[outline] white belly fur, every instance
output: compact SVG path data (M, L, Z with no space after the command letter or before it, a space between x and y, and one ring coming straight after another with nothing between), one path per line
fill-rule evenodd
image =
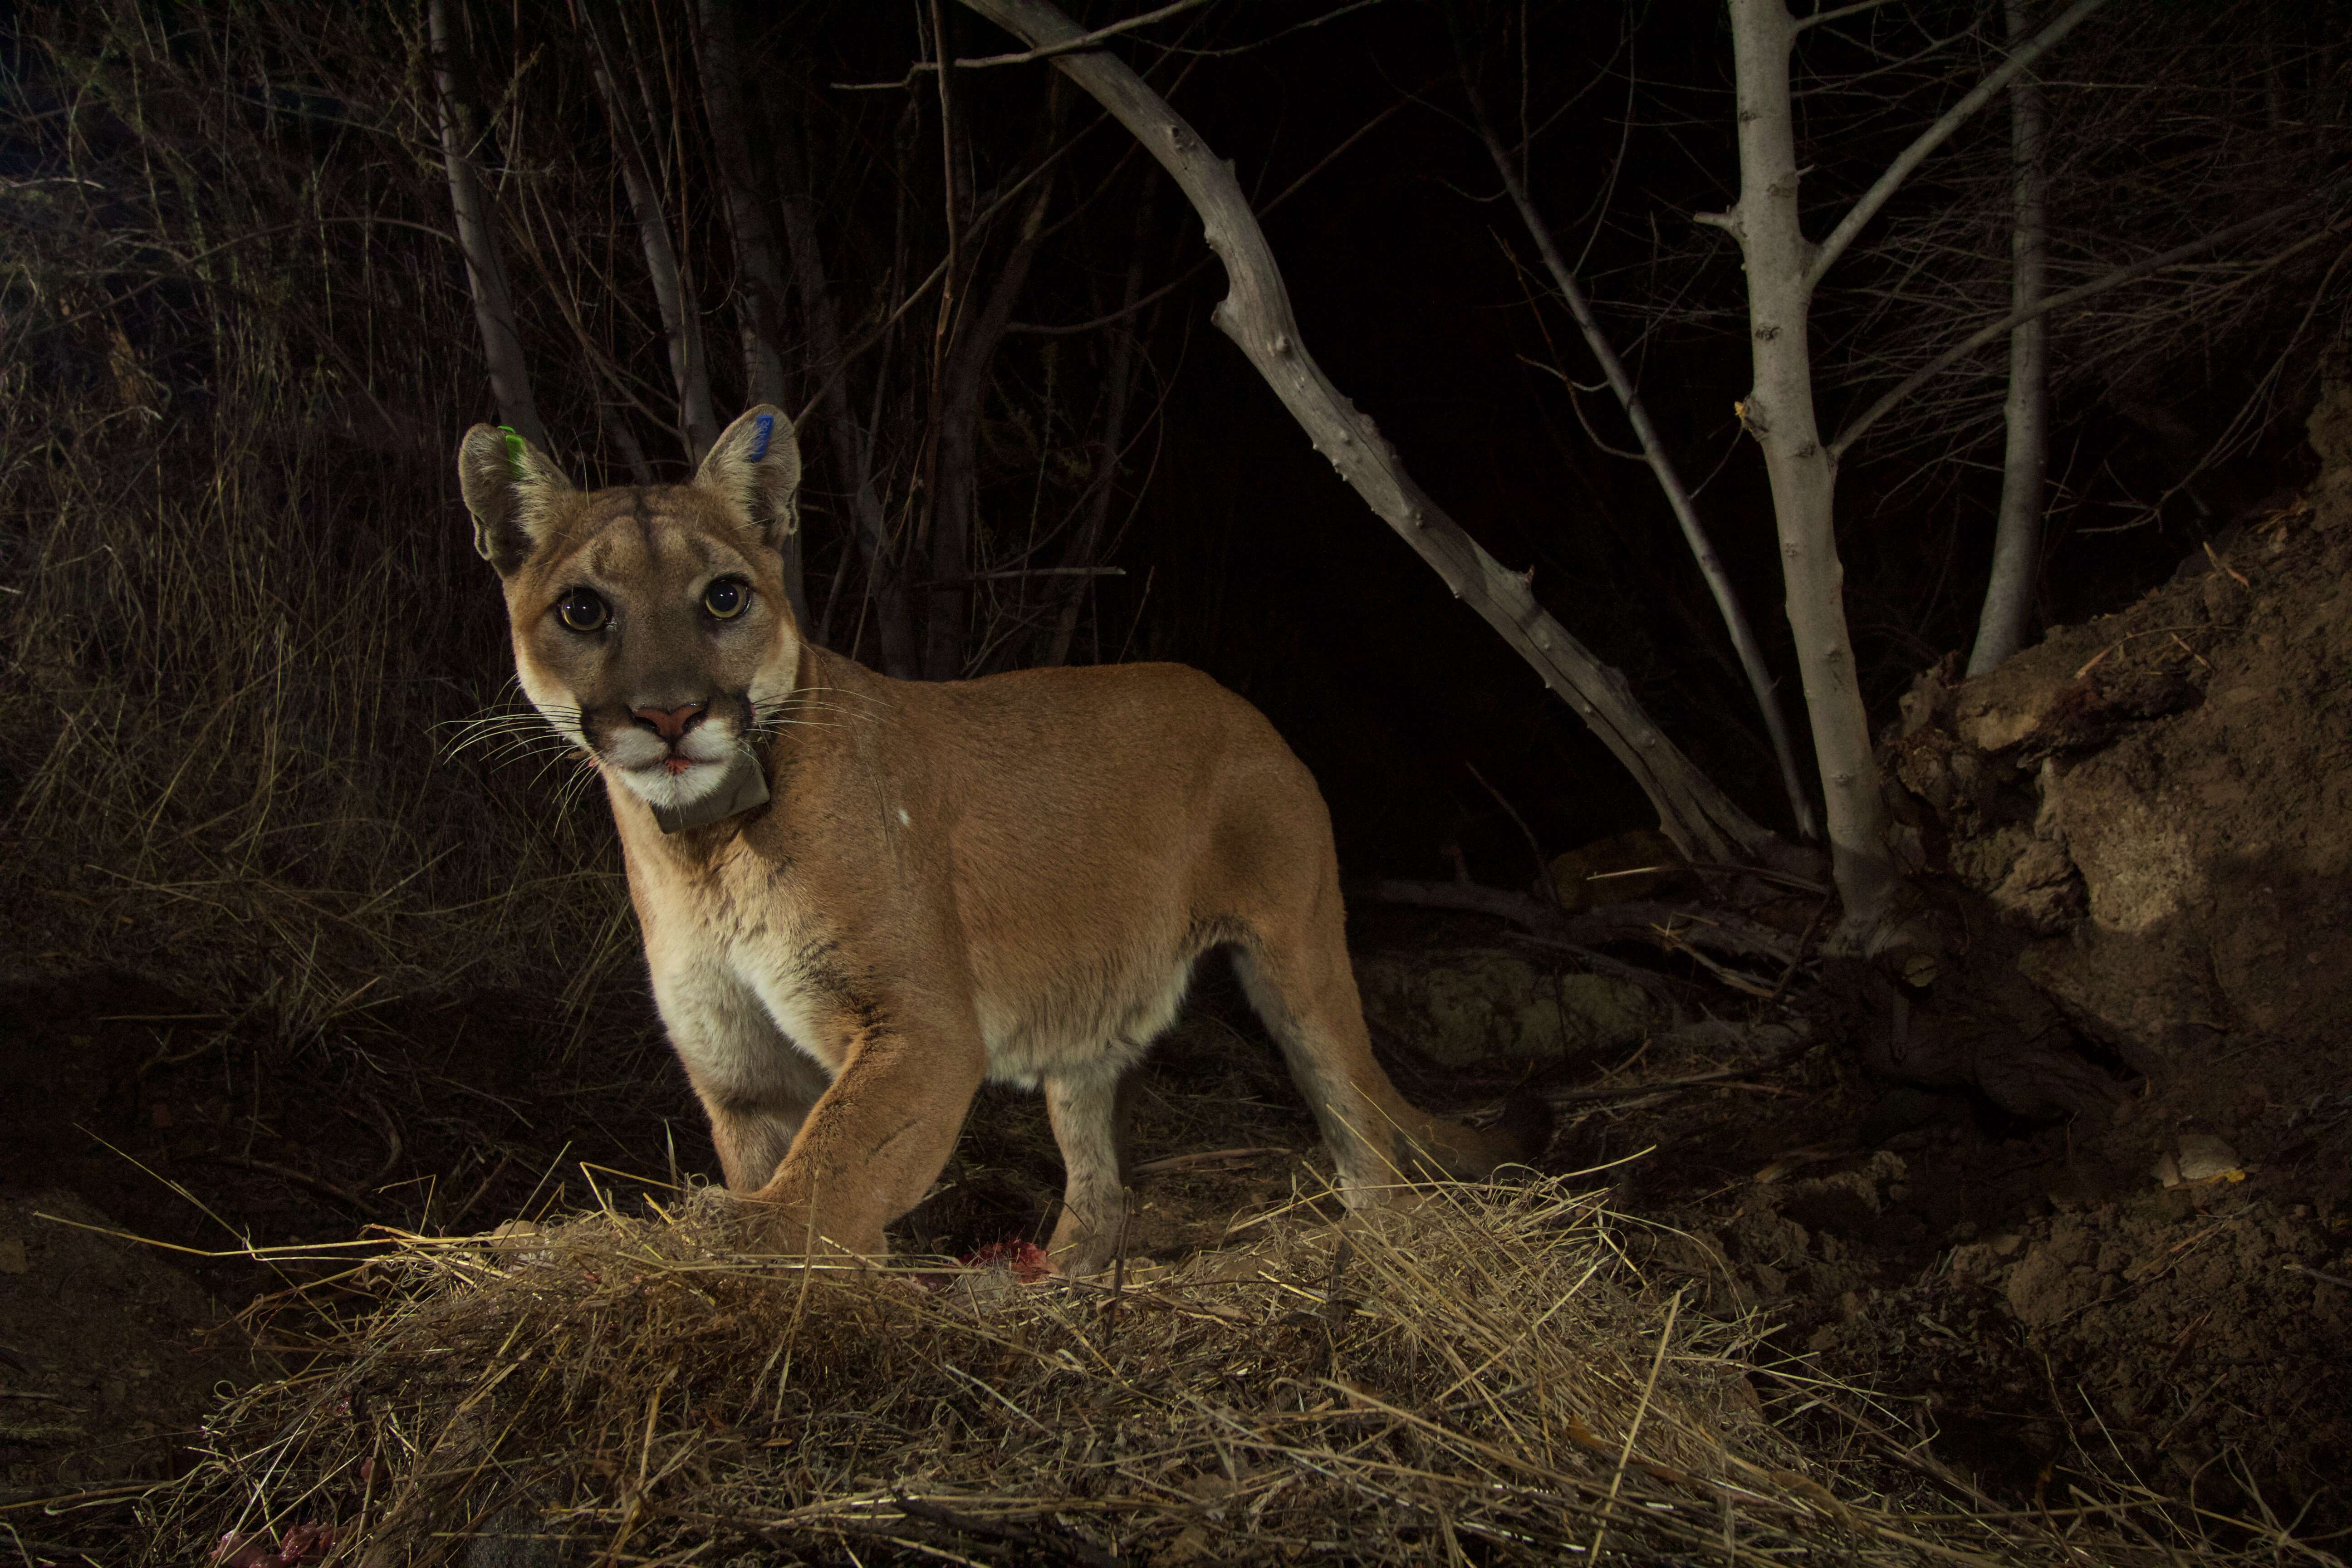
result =
M789 957L819 933L822 922L795 918L771 899L758 913L739 916L727 930L713 921L666 920L657 937L648 933L647 953L656 1004L673 1041L696 1079L732 1097L759 1098L777 1077L771 1054L790 1042L833 1077L842 1069L841 1047L821 1026L820 1000L792 970ZM1175 1021L1190 984L1196 954L1168 950L1119 966L1106 991L1057 1003L1051 997L982 994L975 999L990 1080L1034 1090L1049 1076L1124 1071ZM1073 954L1069 972L1102 977L1106 963Z

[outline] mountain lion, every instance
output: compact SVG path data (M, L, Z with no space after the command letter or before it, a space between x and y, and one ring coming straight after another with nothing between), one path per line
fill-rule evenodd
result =
M1176 1014L1195 962L1213 947L1232 950L1243 983L1316 1113L1349 1205L1378 1203L1403 1176L1480 1175L1525 1152L1517 1136L1436 1121L1405 1103L1373 1059L1345 945L1340 889L1328 814L1312 778L1259 711L1197 670L1166 664L1035 669L940 684L891 680L803 639L788 607L776 545L797 526L798 447L786 416L761 405L730 425L687 486L575 490L538 447L483 425L463 438L458 469L478 549L502 577L521 688L548 723L593 759L607 787L660 1015L708 1118L729 1189L768 1208L761 1234L787 1252L885 1253L884 1226L918 1204L940 1173L983 1079L1042 1088L1066 1171L1066 1202L1048 1251L1069 1274L1107 1268L1121 1238L1121 1084Z

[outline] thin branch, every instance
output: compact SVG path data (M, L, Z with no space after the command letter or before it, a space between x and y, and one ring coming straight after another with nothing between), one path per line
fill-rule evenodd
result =
M1639 457L1647 463L1675 519L1721 616L1768 730L1797 831L1805 840L1817 837L1818 826L1796 763L1793 745L1774 683L1734 586L1696 513L1695 507L1631 380L1492 125L1465 58L1461 64L1462 81L1476 129L1544 263L1642 444ZM1572 407L1595 443L1610 450L1593 432L1570 383Z
M1833 463L1878 419L1925 383L1976 350L2008 334L2017 327L2053 310L2064 308L2257 231L2319 202L2321 196L2315 193L2191 242L2113 271L2077 288L2048 296L2031 308L2017 310L1979 330L1924 365L1874 402L1829 446Z
M1018 53L957 61L959 68L976 68L1026 63L1098 47L1105 40L1170 18L1209 4L1211 0L1175 0L1172 4L1105 26L1067 40Z
M2023 45L1903 151L1813 252L1802 285L1808 292L1813 289L1861 232L1912 173L1967 120L2107 0L2075 0L2074 4Z
M1854 0L1854 3L1797 18L1794 26L1801 31L1818 26L1834 22L1853 15L1876 9L1892 0Z
M1074 38L1023 52L950 61L957 69L969 69L1023 64L1098 47L1107 40L1205 5L1212 0L1176 0L1172 5L1112 24ZM909 86L920 75L939 68L937 61L919 61L911 66L907 76L898 81L861 83L837 82L831 84L835 89L861 91L900 90Z

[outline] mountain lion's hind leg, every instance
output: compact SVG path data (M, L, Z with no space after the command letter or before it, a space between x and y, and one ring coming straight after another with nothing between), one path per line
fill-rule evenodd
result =
M1337 1169L1338 1185L1350 1208L1375 1202L1409 1177L1394 1157L1395 1131L1381 1093L1368 1090L1367 1079L1386 1089L1385 1076L1371 1058L1350 973L1331 974L1327 964L1300 963L1303 953L1276 953L1259 944L1244 944L1234 953L1234 969L1253 1006L1275 1039L1297 1085L1307 1099Z
M1423 1112L1402 1099L1374 1058L1346 949L1335 877L1324 894L1297 921L1268 921L1235 952L1235 970L1254 1007L1274 1037L1297 1083L1308 1100L1337 1168L1341 1196L1351 1209L1399 1200L1401 1184L1440 1177L1480 1180L1503 1163L1528 1157L1518 1128L1483 1131Z
M1123 1237L1127 1201L1124 1175L1128 1110L1135 1079L1135 1067L1099 1059L1067 1073L1048 1077L1043 1084L1051 1124L1066 1165L1064 1206L1047 1250L1056 1268L1067 1276L1096 1274L1111 1266Z

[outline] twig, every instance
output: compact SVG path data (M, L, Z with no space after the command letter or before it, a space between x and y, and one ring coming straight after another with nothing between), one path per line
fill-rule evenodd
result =
M1021 52L950 60L949 64L958 69L973 69L1029 63L1095 48L1111 38L1209 4L1211 0L1176 0L1158 9L1119 21L1075 37ZM837 90L866 91L901 90L910 86L919 75L940 69L938 61L915 61L905 77L896 81L858 83L836 82L829 84Z
M1475 764L1465 761L1465 766L1471 775L1497 804L1521 833L1534 859L1537 880L1548 896L1548 900L1555 909L1562 907L1559 890L1550 875L1549 862L1531 827L1511 803L1480 773Z
M1681 1089L1723 1085L1732 1080L1756 1077L1759 1069L1752 1068L1728 1068L1704 1073L1614 1087L1546 1092L1543 1098L1555 1103L1601 1100L1635 1097Z
M998 1524L960 1514L943 1506L901 1494L894 1500L902 1515L935 1524L964 1535L1013 1544L1043 1548L1065 1559L1087 1564L1088 1568L1120 1568L1120 1560L1066 1531L1049 1532L1017 1526Z
M2074 672L2073 679L2079 681L2109 655L2117 651L2133 640L2148 636L2172 634L2196 628L2189 626L2158 627L2128 634L2103 649Z
M1801 964L1807 948L1819 929L1834 900L1825 890L1823 899L1800 936L1796 948L1780 979L1767 998L1770 1002L1777 1002L1785 992Z
M1241 1147L1167 1156L1141 1163L1130 1167L1131 1177L1172 1173L1213 1168L1224 1168L1272 1157L1284 1157L1295 1152L1287 1148L1268 1147Z
M2290 1271L2296 1272L2330 1285L2347 1289L2352 1289L2352 1281L2320 1271L2297 1263L2288 1263L2284 1267Z
M1587 1560L1598 1562L1603 1539L1640 1429L1651 1405L1660 1371L1666 1355L1683 1297L1684 1290L1678 1288L1670 1302L1666 1320L1660 1331L1658 1344L1640 1400L1620 1451Z

